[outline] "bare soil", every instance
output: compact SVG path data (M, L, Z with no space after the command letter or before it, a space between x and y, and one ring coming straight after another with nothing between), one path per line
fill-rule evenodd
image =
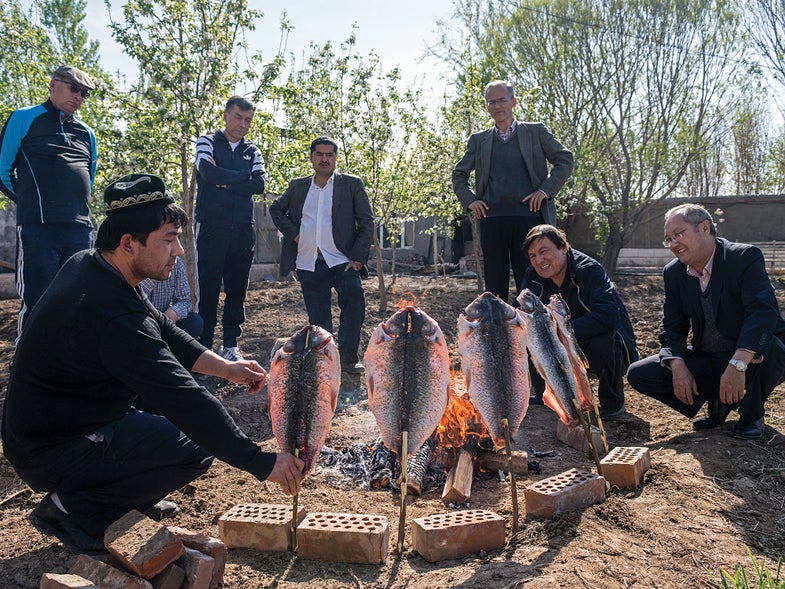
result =
M287 554L232 549L225 575L225 588L355 587L429 589L452 587L506 587L678 588L715 587L719 569L750 564L747 549L770 564L785 551L785 391L781 385L768 401L766 438L748 443L729 436L736 413L723 428L696 433L686 418L628 389L628 417L606 425L611 446L644 446L650 449L653 463L641 486L629 491L611 490L605 502L549 520L526 519L523 491L532 482L576 467L594 469L591 458L555 440L556 414L540 404L531 406L513 445L539 463L540 473L518 478L521 517L519 532L511 537L512 504L509 484L492 475L476 475L468 507L495 511L507 520L508 544L503 550L430 564L410 548L411 519L454 509L441 503L441 485L435 485L407 503L406 549L400 559L394 553L399 517L399 493L392 489L369 490L325 467L318 467L306 478L299 502L306 510L377 514L388 517L391 541L387 560L378 566L306 561ZM4 459L0 458L0 587L38 588L43 572L65 572L75 559L53 538L40 535L26 517L42 496L29 490ZM240 503L290 503L278 488L217 461L207 474L171 496L182 508L172 523L217 536L219 516ZM307 321L298 284L281 282L259 285L249 292L245 332L241 345L244 352L269 367L269 354L276 338L290 336ZM417 304L439 322L450 346L453 363L458 367L456 318L476 294L476 281L457 277L398 277L389 296L393 303L408 292L416 296ZM339 451L374 442L379 435L369 407L363 378L345 379L327 447ZM642 356L656 352L661 303L660 277L621 277L617 282L632 316ZM277 451L266 410L266 392L253 396L237 386L209 378L206 386L219 397L242 428L266 450ZM0 390L4 391L12 352L18 301L0 301ZM393 312L379 313L376 278L365 281L368 300L363 346L374 327ZM781 307L785 301L785 290L778 290Z

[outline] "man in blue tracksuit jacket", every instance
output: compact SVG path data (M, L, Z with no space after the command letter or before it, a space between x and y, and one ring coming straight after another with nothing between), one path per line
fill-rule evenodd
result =
M97 156L95 135L87 125L74 115L96 85L86 73L71 66L60 66L53 74L49 84L49 98L45 103L15 110L6 122L0 135L0 190L16 204L17 238L16 282L22 305L19 315L18 329L20 334L26 318L65 261L76 252L91 247L92 226L88 204L95 175Z
M245 320L244 304L255 245L253 195L264 193L264 168L260 150L252 143L244 139L250 128L255 112L254 104L240 96L233 96L226 102L224 116L225 130L201 136L196 143L196 160L198 188L196 207L197 300L198 310L204 321L204 328L199 340L208 350L212 348L222 281L225 294L222 322L223 348L220 354L226 359L234 361L242 359L237 340L241 334L241 325Z

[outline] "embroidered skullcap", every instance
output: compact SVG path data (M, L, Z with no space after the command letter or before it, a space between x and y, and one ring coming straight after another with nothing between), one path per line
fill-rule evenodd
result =
M160 177L150 174L133 173L122 177L114 181L104 190L104 198L107 216L121 211L134 210L141 206L154 203L163 204L173 203L174 199L170 194L166 185Z

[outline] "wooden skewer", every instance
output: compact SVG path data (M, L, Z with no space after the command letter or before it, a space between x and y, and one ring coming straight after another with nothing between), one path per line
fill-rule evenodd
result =
M591 423L587 413L585 416L581 411L580 407L576 399L572 399L572 402L576 410L580 422L583 427L588 443L590 451L595 462L598 474L602 475L602 470L598 455L592 439L591 430Z
M601 419L598 405L595 399L593 403L594 412L597 423L598 428L600 432L601 438L603 444L604 452L607 455L609 452L609 448L607 440L607 436Z
M513 511L512 518L512 535L516 534L518 531L518 521L519 517L518 506L517 485L512 455L511 442L511 438L509 428L509 423L507 418L502 418L501 423L504 431L508 464L512 495L512 507Z
M396 548L397 553L399 557L403 554L403 549L405 534L406 508L406 502L408 483L408 458L407 454L408 448L408 431L402 431L401 456L402 477L401 490L401 500L399 516L398 538Z
M291 552L295 555L297 555L298 549L297 530L298 520L298 502L299 492L293 496L293 509L292 518L290 526L290 530L292 541L292 547ZM295 457L299 458L299 448L295 448L294 453Z

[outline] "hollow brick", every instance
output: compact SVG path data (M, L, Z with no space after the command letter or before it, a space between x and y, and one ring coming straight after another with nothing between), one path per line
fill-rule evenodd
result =
M231 509L219 518L219 537L227 548L251 548L264 551L289 551L291 541L292 506L275 504L240 504ZM303 508L298 511L297 524L302 521L306 513Z
M505 531L505 520L497 514L490 511L480 510L466 510L432 515L415 519L412 523L412 546L424 559L430 562L459 558L482 551L491 551L503 548L506 542Z
M649 449L644 447L616 447L606 456L600 462L603 477L607 480L610 485L622 488L633 487L641 484L644 473L651 467L651 462Z
M605 479L601 476L588 471L574 468L563 473L535 482L524 490L524 494L527 514L538 518L551 518L558 514L582 508L603 501L605 497Z
M386 517L379 515L316 512L307 515L297 528L298 556L303 559L368 564L379 564L385 560L389 544L389 531Z

